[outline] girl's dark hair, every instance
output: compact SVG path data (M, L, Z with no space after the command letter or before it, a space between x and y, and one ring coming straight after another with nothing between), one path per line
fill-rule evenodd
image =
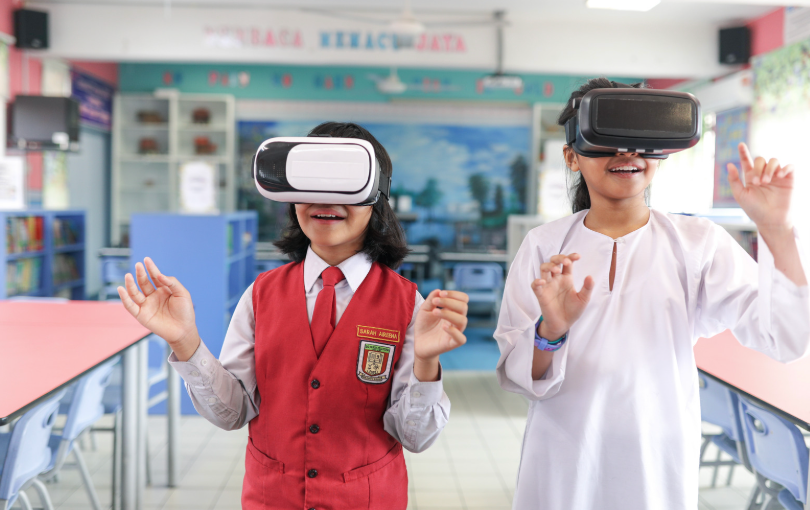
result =
M609 80L603 77L589 80L578 89L572 92L566 105L560 114L557 121L558 125L564 126L567 121L576 115L577 110L573 108L573 100L582 97L591 90L602 88L616 88L629 86L635 88L645 88L645 84L640 82L629 85ZM581 173L573 177L573 182L569 184L569 197L572 203L572 211L576 213L591 207L590 197L587 185ZM644 193L649 193L649 190Z
M384 195L380 195L379 201L372 206L372 213L360 252L368 255L371 260L394 269L398 268L409 251L403 229ZM327 135L332 137L361 139L370 142L374 149L377 161L383 174L392 175L392 163L387 151L369 131L354 123L325 122L313 128L307 136L320 136ZM297 218L294 204L290 204L288 210L288 223L281 236L274 244L278 248L295 262L302 262L305 258L310 242L301 228Z

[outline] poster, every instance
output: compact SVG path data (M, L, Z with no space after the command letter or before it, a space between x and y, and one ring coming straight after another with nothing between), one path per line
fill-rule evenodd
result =
M24 160L20 157L5 157L0 160L0 210L17 210L25 208L24 170Z
M529 166L530 126L526 125L455 125L380 121L361 123L387 149L393 164L391 195L398 206L408 204L398 210L409 244L435 244L448 249L485 251L506 249L507 218L511 214L525 214ZM262 141L275 136L303 136L319 122L313 121L241 121L238 125L240 153L244 167L248 167L256 149ZM239 209L253 209L259 211L259 239L266 242L277 238L287 221L288 204L274 204L260 196L247 172L239 186Z
M80 118L81 122L106 131L110 131L112 124L112 108L113 96L115 91L113 87L105 82L88 74L73 70L71 74L72 82L72 95L80 104Z
M740 143L749 144L749 131L751 111L749 107L742 107L716 114L715 162L714 181L713 208L733 207L739 207L733 195L728 179L727 165L732 162L737 168L741 167L738 147Z
M180 208L182 212L187 213L214 214L218 212L216 201L216 169L209 163L198 161L184 163L180 168Z

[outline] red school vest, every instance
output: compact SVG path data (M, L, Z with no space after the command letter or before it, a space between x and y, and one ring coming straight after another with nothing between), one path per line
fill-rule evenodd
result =
M259 415L250 422L242 503L245 510L274 509L318 510L367 509L404 510L407 505L407 475L401 444L384 430L383 418L390 397L392 372L400 356L408 325L412 319L416 286L388 268L374 263L344 312L320 357L316 356L308 319L304 286L303 263L292 263L260 275L254 283L253 302L255 321L255 355L257 384L261 400Z

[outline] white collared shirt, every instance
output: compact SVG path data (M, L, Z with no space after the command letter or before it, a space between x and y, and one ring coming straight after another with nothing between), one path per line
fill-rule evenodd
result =
M261 397L257 389L254 349L254 332L255 324L251 285L243 294L232 317L218 361L202 342L188 362L179 362L173 352L168 361L185 381L187 390L197 411L215 425L226 430L241 428L259 414ZM433 443L447 422L450 409L450 401L444 392L441 377L436 382L421 382L413 375L414 349L414 327L417 313L424 300L417 290L412 318L406 332L401 355L392 375L391 397L384 418L385 430L404 445L407 450L415 452L423 451ZM370 271L373 262L364 254L358 253L338 265L346 278L335 285L337 322L339 322L353 295ZM309 248L304 263L304 282L308 317L311 322L317 296L324 286L320 275L329 265Z

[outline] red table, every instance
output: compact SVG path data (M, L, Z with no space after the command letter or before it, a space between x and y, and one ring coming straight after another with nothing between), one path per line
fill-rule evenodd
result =
M136 321L119 302L89 302L48 303L3 301L0 305L0 406L0 426L19 416L54 392L69 384L103 362L146 337L150 332Z
M709 339L700 339L694 349L698 369L738 392L750 397L766 408L805 429L810 431L810 356L792 363L784 364L776 361L759 352L743 347L730 332L730 330ZM804 508L810 510L810 497Z
M780 415L805 429L810 430L810 357L788 364L778 362L759 352L743 347L734 337L729 330L710 339L700 339L694 349L698 369L740 392L752 397Z
M146 389L148 349L147 342L143 342L151 333L134 319L119 302L77 301L65 302L0 301L0 425L9 422L62 388L67 386L100 364L119 354L123 357L122 455L121 504L123 510L132 510L143 507L146 425ZM179 404L179 384L177 386L175 400Z

